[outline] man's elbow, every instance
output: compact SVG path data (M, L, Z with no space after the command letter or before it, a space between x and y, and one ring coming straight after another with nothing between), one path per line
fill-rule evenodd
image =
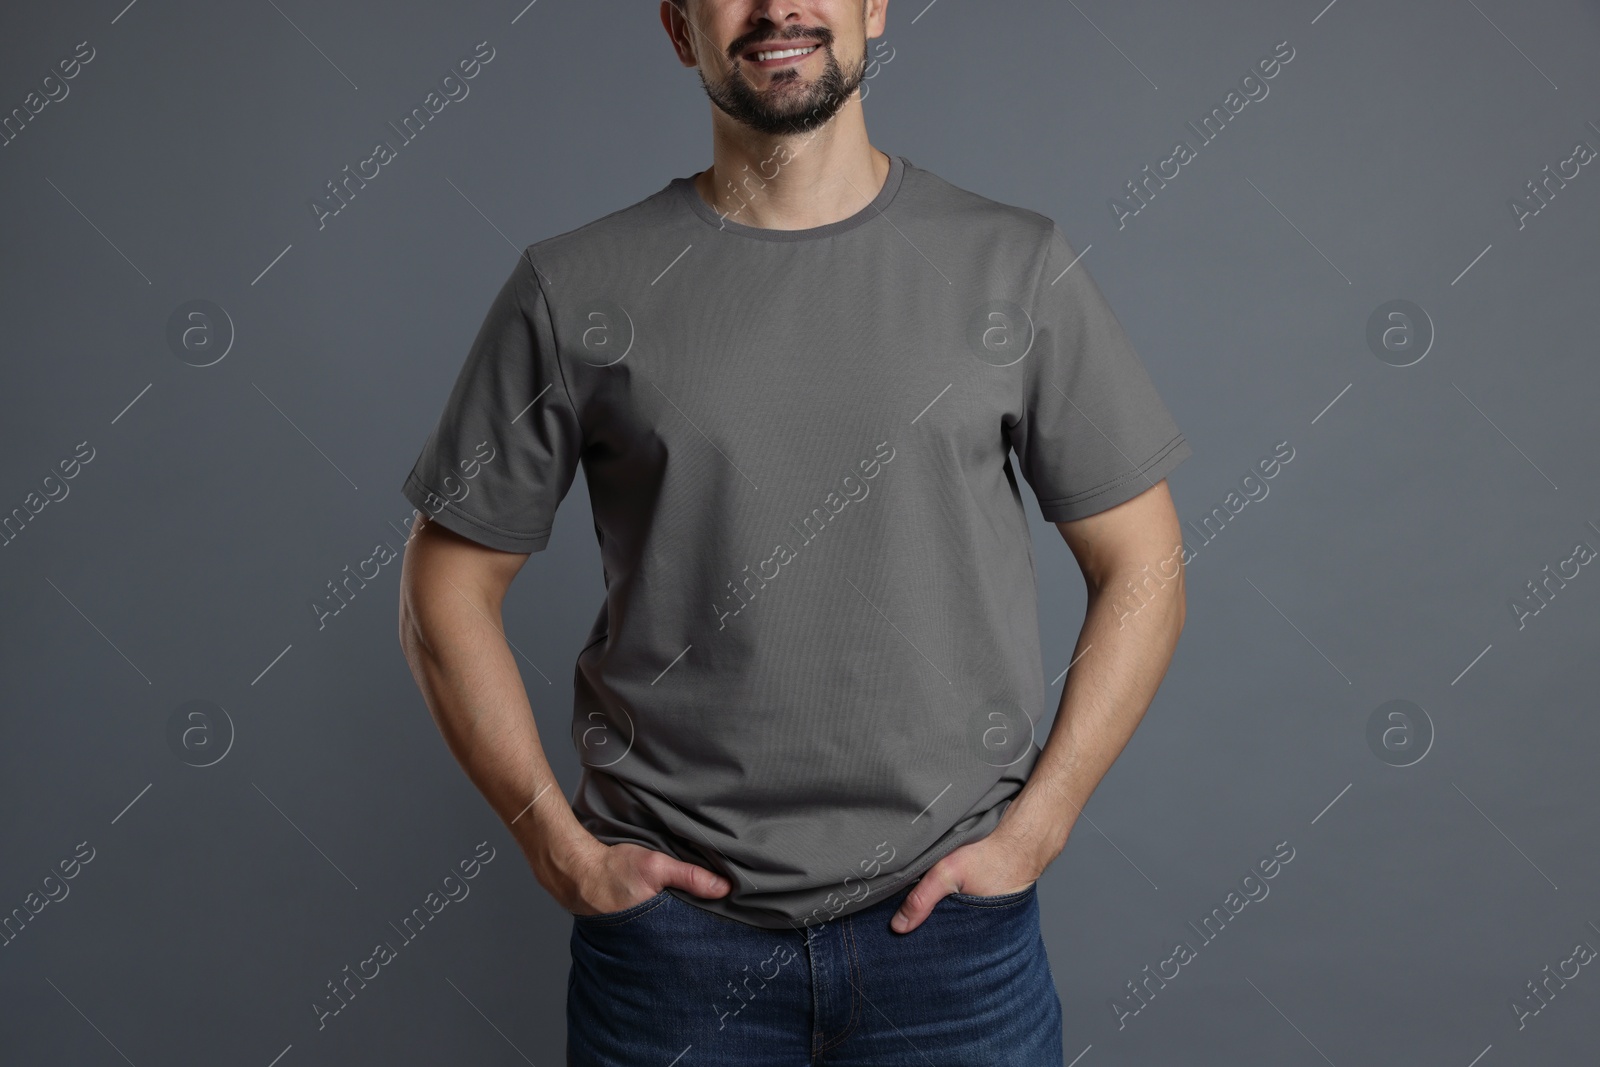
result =
M497 629L505 594L528 555L491 549L433 523L421 523L408 542L402 565L398 611L398 638L408 657L432 653L437 642L433 638L452 629L468 629L487 622Z
M425 623L425 614L419 610L418 599L415 580L407 581L403 576L399 595L397 627L398 642L407 661L414 664L418 656L428 650Z

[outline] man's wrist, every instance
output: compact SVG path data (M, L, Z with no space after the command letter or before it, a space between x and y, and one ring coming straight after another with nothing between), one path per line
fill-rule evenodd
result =
M1042 872L1063 849L1078 815L1077 809L1068 810L1069 806L1062 798L1051 796L1040 798L1035 790L1026 787L1008 806L997 829L1003 830L1033 857L1036 866Z
M514 836L541 882L551 875L558 880L570 879L574 872L583 867L600 843L579 822L569 809L542 813L542 818L536 817L533 810L526 812L511 827Z

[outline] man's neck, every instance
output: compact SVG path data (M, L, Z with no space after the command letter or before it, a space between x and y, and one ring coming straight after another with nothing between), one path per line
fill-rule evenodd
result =
M784 230L813 228L846 219L865 208L880 192L890 170L890 158L869 143L863 126L851 135L839 134L837 118L824 129L787 138L747 142L721 136L714 137L714 166L695 175L693 182L702 199L721 215L734 222L753 227Z

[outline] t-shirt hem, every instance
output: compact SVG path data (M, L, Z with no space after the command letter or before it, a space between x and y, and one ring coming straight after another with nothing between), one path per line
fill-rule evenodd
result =
M906 890L923 877L933 866L960 847L983 839L997 827L1013 797L983 812L977 823L968 829L951 834L942 846L921 856L916 863L897 874L893 880L875 888L866 896L844 906L825 921L832 921L867 909ZM721 903L725 898L702 899L675 887L667 887L669 892L683 901L719 916L757 928L777 930L790 929L800 931L806 928L805 918L791 919L774 911L745 908L732 909Z
M551 530L533 534L523 534L502 529L466 513L420 479L413 471L402 486L402 494L433 521L451 531L476 542L500 551L529 554L543 550L547 547ZM444 500L443 507L435 512L430 506L430 501Z
M1180 432L1137 469L1103 486L1071 496L1038 502L1043 517L1050 522L1074 521L1111 508L1132 499L1153 486L1192 455L1192 448Z

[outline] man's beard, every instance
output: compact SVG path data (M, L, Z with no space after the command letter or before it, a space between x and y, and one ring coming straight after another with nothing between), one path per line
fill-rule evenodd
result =
M841 69L832 51L830 42L816 42L825 64L823 72L815 83L797 94L784 87L787 81L798 81L799 75L782 75L774 81L769 94L782 97L781 101L771 101L748 83L736 59L724 84L714 87L707 81L703 70L696 68L707 95L716 106L731 118L760 133L779 135L806 133L830 121L863 82L866 68L865 55L849 76Z

